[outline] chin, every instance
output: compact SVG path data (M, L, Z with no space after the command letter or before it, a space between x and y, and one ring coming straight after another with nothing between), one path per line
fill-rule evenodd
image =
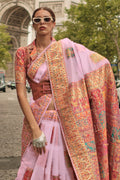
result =
M43 36L41 35L46 36L51 34L47 32L41 32L37 34L41 36Z

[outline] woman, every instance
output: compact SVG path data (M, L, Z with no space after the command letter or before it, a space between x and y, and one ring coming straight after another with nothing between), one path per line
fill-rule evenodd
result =
M64 39L57 42L52 37L52 31L55 25L55 15L51 9L45 7L43 8L39 8L34 11L32 19L34 28L36 32L36 38L33 43L26 47L22 47L17 50L15 67L16 77L16 86L19 102L25 116L22 134L22 156L21 163L16 180L53 180L70 180L74 179L85 180L98 180L119 179L120 176L119 165L120 160L119 155L120 148L119 137L119 122L120 118L114 78L109 62L102 56L90 50L79 44L74 43L68 39ZM27 100L25 83L27 78L32 89L33 99L30 105Z

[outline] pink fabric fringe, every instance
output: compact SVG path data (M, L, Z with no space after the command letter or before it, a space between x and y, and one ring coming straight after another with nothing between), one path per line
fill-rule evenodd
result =
M47 153L41 155L37 153L33 150L33 148L32 144L28 146L23 156L21 163L16 180L75 180L74 172L66 149L62 135L60 128L60 125L58 119L57 114L55 110L49 110L51 111L46 111L41 123L41 130L45 133L47 141L46 152Z

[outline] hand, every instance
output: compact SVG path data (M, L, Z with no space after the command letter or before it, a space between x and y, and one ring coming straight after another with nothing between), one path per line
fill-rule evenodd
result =
M37 139L38 138L42 135L42 131L41 131L39 126L37 124L36 127L32 130L33 138L33 139Z
M42 150L45 154L45 152L46 138L43 132L42 133L38 138L32 140L34 141L32 143L34 148L38 153L42 154Z

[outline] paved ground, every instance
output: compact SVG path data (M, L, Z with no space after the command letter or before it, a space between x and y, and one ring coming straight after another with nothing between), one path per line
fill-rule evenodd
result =
M6 92L5 93L1 92L0 93L0 180L15 180L16 175L19 165L20 161L21 149L21 135L22 125L23 115L19 106L16 95L16 90L12 90L8 88ZM31 94L28 94L28 99L30 95L31 97Z

